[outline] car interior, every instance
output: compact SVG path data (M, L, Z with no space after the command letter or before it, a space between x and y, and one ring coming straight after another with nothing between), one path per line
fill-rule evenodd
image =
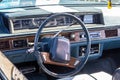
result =
M0 5L0 80L120 80L120 0L1 0Z

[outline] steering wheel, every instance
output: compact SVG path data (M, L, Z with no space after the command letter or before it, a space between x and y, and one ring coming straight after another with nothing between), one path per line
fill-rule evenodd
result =
M50 75L54 77L61 78L62 78L74 75L77 73L83 68L87 61L90 53L91 43L91 42L90 38L89 33L83 22L77 17L71 14L67 13L57 13L59 14L54 14L46 19L40 26L36 34L34 44L34 48L35 54L37 58L38 65L43 69L43 71ZM78 23L80 23L77 25L80 25L85 33L86 35L86 43L87 43L86 47L86 51L83 58L82 57L82 61L79 55L78 57L77 57L75 61L76 64L77 62L77 65L75 65L75 68L69 72L68 73L64 73L60 74L62 73L59 74L49 70L50 69L47 69L43 63L44 63L43 57L39 49L38 48L39 42L39 38L42 30L49 21L54 19L55 18L60 16L66 16L72 18ZM59 63L58 61L57 63Z

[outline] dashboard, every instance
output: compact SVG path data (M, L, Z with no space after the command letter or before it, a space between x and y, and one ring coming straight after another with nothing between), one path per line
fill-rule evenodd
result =
M0 50L4 52L10 60L11 60L16 63L21 62L22 62L24 57L25 57L26 50L32 47L34 42L35 35L39 27L43 22L45 20L52 15L57 13L48 12L39 8L22 8L24 9L23 11L7 12L7 10L0 13L0 21L1 19L0 26ZM107 16L105 12L101 9L97 9L85 7L85 10L81 10L81 7L72 7L72 9L76 9L79 11L75 12L69 12L67 11L66 13L72 14L76 16L81 20L82 20L85 25L88 29L89 31L92 44L91 47L91 53L90 57L91 59L95 59L101 56L104 49L119 48L120 46L118 45L119 46L110 47L115 44L114 43L114 42L118 42L119 44L120 34L120 24L119 22L115 22L118 24L114 24L116 23L109 20L114 20L114 16L111 17ZM75 23L68 29L66 29L58 35L65 37L69 39L71 44L71 53L77 53L75 54L70 54L75 57L84 55L86 47L85 44L86 46L85 40L86 42L86 36L85 34L77 23ZM52 20L48 22L48 23L43 30L40 36L40 40L41 39L45 37L50 37L52 36L60 30L74 21L72 18L65 16L60 16L56 18L55 18ZM113 42L110 46L106 47L109 43L109 42ZM117 20L120 16L119 15L116 16L118 16ZM18 59L18 55L19 57L21 59ZM30 14L28 13L33 12Z
M17 33L22 30L23 30L23 32L27 30L28 32L34 29L38 29L40 25L41 25L43 21L47 19L48 17L52 15L53 14L46 14L42 15L39 15L31 17L32 16L28 17L29 16L25 17L17 18L17 17L13 19L12 18L8 20L9 22L9 29L11 33ZM91 13L87 13L87 14L85 13L76 12L72 13L69 14L72 14L76 16L84 22L85 24L100 25L104 24L103 20L102 19L102 13L97 12ZM58 27L65 26L73 22L74 20L72 18L65 16L60 16L56 18L54 18L54 20L49 21L45 28L53 28ZM74 24L74 25L78 25L76 24L78 23Z
M18 17L14 18L7 18L9 23L8 22L9 27L8 28L11 34L25 33L28 32L28 33L32 31L36 31L42 23L45 20L50 16L53 14L43 14L45 15L32 16L31 18L31 16L16 18ZM54 32L55 33L73 22L75 21L71 18L67 16L59 16L48 22L43 31L43 35L42 33L41 38L44 37L50 37L54 35ZM34 43L34 36L24 36L26 37L12 38L7 38L7 40L5 39L0 41L2 42L1 46L0 46L2 50L11 50L23 48L30 48L29 43ZM84 22L84 24L89 26L92 25L102 25L104 24L102 18L102 13L97 12L93 13L89 13L85 14L87 13L73 12L75 13L69 13L74 15L76 16ZM60 34L58 35L62 36L67 37L71 42L72 43L78 42L83 40L83 42L86 38L85 37L85 33L82 32L84 31L80 31L78 23L74 23L71 27L73 27L68 29L69 30L64 31ZM99 30L99 31L90 32L90 35L92 39L97 39L106 37L105 36L104 32L103 30ZM50 33L50 29L53 32L53 33ZM7 44L10 46L4 47Z

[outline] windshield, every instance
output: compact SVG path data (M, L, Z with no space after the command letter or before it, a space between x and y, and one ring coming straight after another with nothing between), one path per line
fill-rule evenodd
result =
M2 0L0 3L0 9L6 8L19 7L34 6L42 5L46 5L61 4L106 4L108 0ZM111 0L113 4L119 4L120 2L120 0Z

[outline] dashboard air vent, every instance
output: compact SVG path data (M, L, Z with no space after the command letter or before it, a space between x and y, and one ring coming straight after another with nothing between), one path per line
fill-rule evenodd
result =
M27 47L27 40L25 39L21 40L14 40L13 43L13 48L20 48Z
M115 30L105 30L106 37L113 37L118 36L117 31L117 29L113 29Z
M0 41L0 50L9 50L10 48L9 41Z

